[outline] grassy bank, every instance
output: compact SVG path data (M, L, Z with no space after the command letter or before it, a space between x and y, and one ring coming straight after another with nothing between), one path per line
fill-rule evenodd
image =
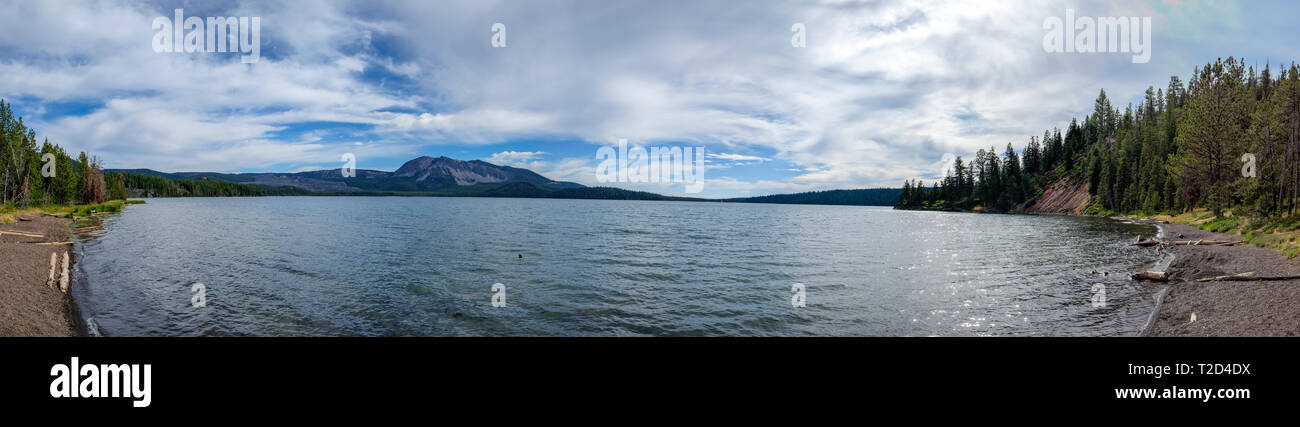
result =
M33 206L26 208L7 206L0 207L0 223L5 224L13 223L19 215L39 215L46 214L63 218L88 216L94 213L111 212L119 212L125 205L134 204L144 204L143 200L114 200L96 204L58 205Z
M1198 209L1176 215L1149 215L1150 218L1192 226L1206 231L1238 235L1243 237L1244 241L1258 247L1276 249L1288 258L1300 257L1300 215L1266 219L1254 219L1235 215L1230 211L1216 219L1208 209Z

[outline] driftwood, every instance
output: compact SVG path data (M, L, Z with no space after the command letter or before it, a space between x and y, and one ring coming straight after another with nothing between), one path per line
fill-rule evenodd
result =
M1147 246L1154 246L1162 243L1158 240L1154 239L1143 239L1143 235L1138 235L1134 243L1134 245L1146 247Z
M1295 280L1300 280L1300 276L1255 276L1255 272L1247 272L1238 274L1196 279L1196 282L1240 281L1272 281Z
M27 233L10 231L0 231L0 235L13 235L22 237L37 238L44 238L44 235L38 234Z
M69 279L68 275L69 273L69 254L64 251L62 259L62 272L59 280L60 286L60 290L65 293L66 293L68 289Z
M1146 280L1163 282L1168 280L1167 272L1151 271L1145 271L1131 275L1131 278L1135 280Z
M56 278L57 266L57 253L51 253L50 260L50 268L46 286L53 289Z
M1183 241L1169 242L1173 245L1191 245L1195 246L1202 245L1211 245L1230 246L1242 243L1241 241L1223 240L1199 240L1193 241L1187 240L1189 241Z
M1178 245L1203 246L1232 246L1242 243L1242 241L1228 240L1194 240L1172 241L1164 241L1153 239L1142 239L1140 238L1133 243L1133 245L1145 247L1156 246L1160 246L1164 247Z
M34 243L34 245L39 246L56 246L69 245L73 245L74 243L70 241L66 241L62 242L46 242Z

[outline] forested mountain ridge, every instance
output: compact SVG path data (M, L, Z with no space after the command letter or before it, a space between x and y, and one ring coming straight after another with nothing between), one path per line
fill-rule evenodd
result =
M114 176L122 174L132 196L167 197L206 196L291 195L424 196L453 196L633 200L711 201L755 203L879 206L892 206L898 202L901 189L895 188L836 190L725 199L708 199L666 196L648 192L627 190L610 187L588 187L572 182L555 181L530 170L496 165L479 160L464 161L443 157L420 156L407 162L393 172L357 169L354 177L345 177L340 169L290 173L244 173L232 174L205 172L164 173L148 169L116 169L107 171Z
M1131 103L1122 110L1114 106L1104 90L1097 97L1091 114L1071 121L1063 133L1054 129L1031 139L1019 153L1009 143L1000 156L992 149L979 151L969 164L958 157L944 179L929 184L908 180L896 208L1011 211L1063 210L1102 214L1122 213L1131 214L1176 213L1198 208L1209 209L1217 218L1230 209L1233 215L1264 219L1295 214L1300 188L1300 69L1294 64L1276 69L1268 64L1258 68L1231 57L1197 67L1188 83L1173 75L1165 88L1149 87L1135 107ZM1086 207L1077 210L1082 191L1086 191Z
M233 173L191 172L163 173L147 169L109 170L110 174L119 172L160 177L172 180L215 180L274 189L294 188L313 193L382 192L399 192L464 194L475 188L484 188L484 184L496 185L517 182L529 182L552 190L583 187L579 184L552 180L530 170L496 165L478 160L464 161L443 157L422 156L406 162L394 172L357 169L346 175L342 169L335 169L288 173Z
M798 193L727 199L724 201L733 202L756 203L791 204L840 205L865 206L892 206L898 203L902 188L873 188L872 189L830 190Z

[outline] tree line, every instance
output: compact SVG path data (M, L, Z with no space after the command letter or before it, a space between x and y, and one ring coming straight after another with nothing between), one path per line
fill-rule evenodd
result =
M905 181L897 206L907 208L923 208L965 210L980 207L1001 210L1010 210L1039 195L1043 186L1076 169L1078 156L1095 136L1101 123L1086 119L1081 126L1077 120L1071 122L1063 136L1060 129L1045 130L1041 138L1034 135L1019 154L1010 142L1000 155L996 148L980 149L973 160L966 162L958 155L943 180L933 182L929 188L920 180Z
M0 182L0 207L14 206L24 208L35 205L90 203L101 203L110 197L101 161L82 152L75 161L59 146L46 139L38 146L36 131L25 124L22 117L16 117L11 104L0 99Z
M138 195L142 197L233 197L262 196L267 194L263 188L255 186L209 179L174 180L152 175L120 172L113 172L114 182L119 181Z
M81 152L74 161L63 148L46 139L38 146L36 131L25 124L22 117L15 116L12 104L0 99L0 207L13 207L26 208L32 206L102 203L107 200L122 200L132 196L169 197L206 197L261 196L266 193L262 187L206 179L184 180L172 180L161 177L121 172L106 173L101 159Z
M789 194L768 195L764 196L724 199L728 202L826 205L879 206L894 206L900 199L900 188L873 188L871 189L833 190L818 191Z
M1200 208L1209 209L1216 217L1231 209L1235 213L1261 218L1295 214L1300 193L1300 69L1294 64L1275 71L1270 63L1258 69L1230 56L1196 68L1186 85L1175 75L1164 88L1149 87L1135 107L1131 102L1121 112L1102 90L1094 103L1092 112L1080 121L1074 118L1062 136L1060 129L1046 131L1041 139L1034 136L1019 154L1010 143L1000 156L992 149L978 152L973 162L965 163L958 157L944 179L927 185L919 180L906 182L897 207L919 209L975 209L1013 210L1042 193L1045 186L1062 179L1086 181L1091 199L1089 211L1101 213L1142 213L1179 212Z

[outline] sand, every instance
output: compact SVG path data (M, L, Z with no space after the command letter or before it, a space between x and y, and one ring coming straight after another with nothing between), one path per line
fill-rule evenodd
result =
M71 250L71 246L40 246L32 243L67 241L71 233L66 219L38 216L28 221L17 221L11 224L0 224L0 231L12 231L45 235L42 239L10 235L0 235L0 336L74 336L78 334L74 321L72 300L58 289L47 287L46 282L49 275L49 262L51 253L59 253L60 261L63 254Z
M1288 260L1276 250L1245 244L1232 246L1178 246L1174 248L1175 258L1167 270L1170 274L1170 290L1163 300L1151 336L1300 336L1300 281L1214 282L1196 283L1195 279L1250 272L1258 276L1300 276L1300 260ZM1165 240L1241 240L1240 236L1208 232L1181 224L1162 224ZM1190 320L1194 312L1197 320Z

